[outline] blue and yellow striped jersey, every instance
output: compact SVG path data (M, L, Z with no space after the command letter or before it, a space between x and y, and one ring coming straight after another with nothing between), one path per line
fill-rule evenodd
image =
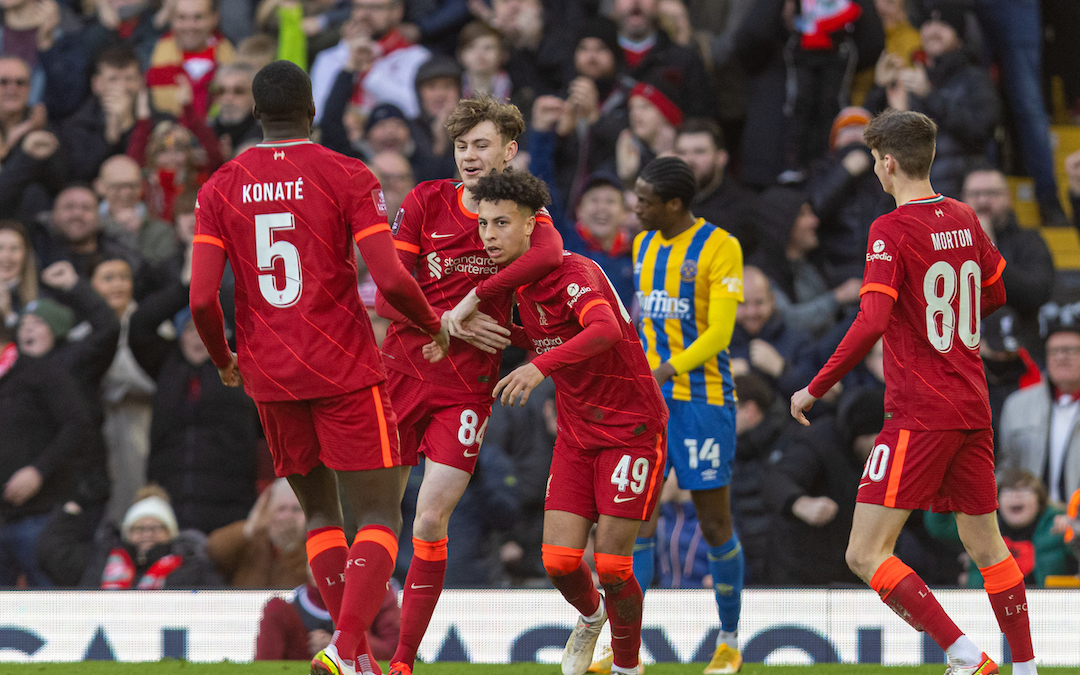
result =
M743 269L741 248L737 240L726 231L699 218L692 228L667 241L658 231L644 231L635 238L633 252L637 303L639 308L638 330L650 367L654 369L691 345L708 327L710 298L730 297L741 303L743 298L742 281ZM674 377L663 385L662 392L668 399L731 406L735 401L728 349L724 349L700 366Z

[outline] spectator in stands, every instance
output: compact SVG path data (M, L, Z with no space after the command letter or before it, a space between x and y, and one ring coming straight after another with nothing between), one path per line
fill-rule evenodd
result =
M354 2L351 17L342 27L341 40L336 46L324 50L317 55L311 69L313 95L316 106L316 123L321 123L329 94L340 72L353 57L353 52L364 50L371 52L370 60L364 63L364 67L356 69L353 76L360 107L366 113L378 103L385 102L396 104L410 120L419 114L420 109L414 84L417 70L431 55L426 48L412 43L399 31L404 11L404 0L386 0L382 2Z
M190 312L183 310L176 320L178 341L157 370L146 369L156 379L157 387L153 400L150 455L146 477L170 490L177 517L182 526L194 528L206 533L246 517L255 500L256 439L258 422L253 403L242 390L224 387L190 318Z
M730 346L732 375L754 372L766 378L774 392L786 398L796 390L802 360L806 359L810 338L806 333L786 325L778 309L770 281L760 268L748 264L744 269L744 302L739 305L736 314L736 321Z
M411 135L417 147L411 159L417 180L421 181L454 177L456 169L452 144L445 123L461 97L462 85L462 68L450 57L434 56L419 67L416 77L416 89L420 107L420 115L410 122Z
M140 263L140 257L136 251L128 247L114 235L104 231L99 213L99 200L97 194L87 186L77 184L64 189L57 197L50 215L50 233L39 226L34 243L40 262L46 267L56 261L66 260L71 263L80 278L88 279L91 268L102 258L126 257L136 269Z
M612 16L618 26L619 44L622 50L624 72L637 81L655 82L675 76L678 80L670 83L675 89L672 100L680 110L693 117L713 116L716 99L711 79L706 73L701 59L692 49L675 44L665 31L660 30L656 3L648 0L615 0L612 9Z
M104 49L95 59L93 75L91 79L91 95L63 122L60 135L63 155L68 167L68 176L73 180L90 181L97 175L101 165L108 157L126 152L129 140L136 123L136 102L142 81L137 55L129 45L122 43Z
M761 585L769 583L769 568L772 555L771 534L775 517L764 501L765 481L771 455L789 424L785 401L775 396L769 385L760 377L752 373L735 376L734 381L737 396L736 411L736 453L731 484L734 526L744 550L746 563L744 584Z
M557 427L554 384L547 378L533 391L524 407L498 405L493 407L484 439L484 452L507 458L512 463L519 514L509 531L502 537L499 552L504 573L512 585L547 585L547 577L541 562L541 549L545 492ZM509 372L504 363L503 370Z
M0 311L9 322L8 328L13 327L18 315L26 305L38 296L37 266L32 245L25 227L17 221L9 220L0 220Z
M557 127L558 141L556 152L555 180L549 184L565 197L565 204L571 206L579 200L586 179L604 163L614 156L619 135L629 124L627 103L630 89L636 84L631 78L619 74L622 54L616 25L604 16L587 19L578 32L573 57L575 75L567 87L563 111ZM554 210L565 210L566 206L556 203Z
M580 3L561 3L558 14L547 8L542 0L494 0L489 23L501 33L509 49L506 70L514 87L512 101L523 110L529 110L537 96L559 94L573 76L573 55L575 34L582 17Z
M340 0L303 0L298 3L287 0L260 0L254 14L254 25L259 32L280 38L280 25L279 12L283 9L289 9L298 5L302 13L301 28L307 39L307 54L314 54L332 46L338 39L338 26L349 17L349 2Z
M873 159L863 137L863 130L872 117L864 108L849 107L842 109L833 122L829 138L829 152L811 163L807 188L813 209L821 221L819 253L826 282L835 287L852 278L861 278L865 264L869 228L874 219L891 209L893 202L883 191L872 169Z
M410 165L405 156L400 153L392 151L384 151L374 155L367 164L378 179L382 187L388 217L392 223L405 198L417 183Z
M185 190L197 188L205 181L211 171L222 163L218 140L204 123L201 127L211 135L203 144L189 128L176 122L164 121L156 125L146 142L144 156L136 147L129 148L128 154L138 161L144 158L144 200L150 216L169 221L173 218L173 207L176 196ZM202 161L203 151L209 156L206 161Z
M94 184L95 190L101 199L99 214L103 230L129 249L137 251L143 260L153 266L175 255L177 250L175 234L172 227L166 222L151 216L146 205L142 200L144 187L141 169L136 161L123 153L111 157L103 162Z
M0 217L12 217L28 221L40 211L48 208L51 197L61 188L65 170L61 156L57 152L60 140L46 126L47 113L43 104L30 105L31 70L25 61L15 56L1 56L0 61Z
M207 545L208 555L229 585L236 588L294 588L303 584L307 577L306 537L305 518L299 502L285 478L279 478L261 493L247 518L217 529L210 533Z
M78 586L87 567L95 547L95 538L102 523L105 510L105 501L110 492L110 486L106 477L102 476L100 482L81 481L70 498L54 508L45 527L37 540L37 561L41 570L55 587L70 588Z
M97 544L80 584L83 588L99 588L105 590L137 589L141 590L211 588L224 585L205 554L205 536L199 532L186 529L181 532L167 493L158 485L144 487L136 496L136 502L127 510L119 533L112 531Z
M640 82L630 90L629 107L629 128L622 131L618 137L613 165L617 174L627 188L632 188L640 169L657 157L671 153L674 147L675 131L683 118L682 110L674 103L675 90L662 79L652 83ZM602 168L611 168L610 162Z
M103 412L102 433L105 441L108 471L111 488L106 517L111 523L120 523L137 490L145 485L151 417L151 397L155 389L154 381L139 364L131 348L130 329L132 320L138 310L134 298L134 280L130 264L123 258L104 259L96 265L90 277L91 286L107 303L120 322L120 333L112 363L104 374L101 388Z
M858 303L862 276L848 279L835 288L829 286L815 254L819 248L818 229L820 221L805 191L779 185L761 193L758 205L762 220L761 226L768 234L769 245L759 248L759 254L750 262L757 262L770 278L776 304L779 312L788 326L810 334L816 338L820 337L833 326L847 306Z
M461 31L458 38L457 59L464 71L461 80L461 98L471 98L480 94L486 94L500 101L509 101L513 91L513 83L504 68L509 54L501 34L495 29L480 21L474 21L467 24Z
M989 144L1000 117L1000 101L988 72L983 68L970 62L970 55L965 48L966 18L964 6L955 0L941 0L932 4L932 11L919 28L926 59L925 66L919 62L908 68L890 68L878 76L886 83L873 89L867 96L865 107L875 113L890 108L897 110L913 110L927 114L938 125L936 153L930 176L935 188L947 196L959 197L967 164L986 158Z
M576 221L573 225L573 231L564 236L566 249L586 256L598 263L611 282L623 304L628 307L633 304L635 293L635 286L632 253L633 242L626 229L628 211L621 181L613 174L598 171L586 181L584 192L575 211Z
M883 26L885 38L884 47L873 70L860 71L853 80L851 101L854 105L861 106L868 92L874 85L884 86L885 81L876 81L876 77L879 72L911 67L912 58L921 48L920 32L912 25L909 17L907 0L874 0L874 6Z
M36 558L36 543L49 519L49 512L66 499L72 486L71 461L84 446L92 427L89 405L73 378L54 361L33 356L23 351L23 346L34 347L55 342L55 334L66 334L73 321L71 310L47 298L42 298L29 303L18 326L20 347L14 344L4 315L0 324L0 400L5 401L0 410L0 481L4 485L0 501L0 586L13 587L18 577L24 574L29 587L47 587L51 584L39 567ZM9 311L0 304L0 315Z
M1080 326L1059 321L1050 324L1045 344L1046 370L1041 383L1014 392L1005 401L997 434L996 453L998 470L1023 469L1039 477L1047 487L1051 502L1062 503L1080 487L1080 434L1076 433L1077 414L1080 409Z
M655 586L659 588L712 588L712 578L708 566L708 545L704 540L690 491L680 489L676 477L670 476L665 482L661 493L656 535L657 539L655 548L656 568Z
M1058 505L1049 503L1047 488L1036 475L1021 469L1012 469L1004 472L998 480L998 523L1005 542L1023 574L1025 583L1039 587L1045 586L1045 578L1049 575L1075 574L1077 563L1061 533L1054 529L1055 519L1066 511ZM924 525L931 535L943 540L955 542L960 541L954 516L950 513L925 513L923 519ZM984 588L984 579L978 567L966 560L965 569L961 576L959 585L969 588Z
M689 118L679 126L674 145L674 152L693 169L698 183L699 191L692 206L693 214L727 231L739 240L745 259L752 258L758 246L756 199L754 194L744 188L726 171L730 158L720 126L711 118Z
M154 109L180 118L187 100L178 98L178 90L186 84L190 89L190 102L199 119L205 119L210 105L210 89L217 67L235 60L233 45L218 32L219 12L218 0L175 0L170 6L169 20L170 32L158 40L154 48L147 73L147 81Z
M211 127L221 143L221 152L223 159L228 160L236 155L236 150L246 142L252 140L261 141L261 127L253 115L254 99L252 93L252 82L257 69L248 64L238 62L218 68L211 91L214 96L217 112L211 123Z
M1043 224L1049 226L1066 226L1068 222L1060 202L1049 132L1050 121L1046 109L1043 87L1042 50L1044 27L1040 14L1040 3L1003 3L990 0L975 0L974 8L985 37L985 43L1000 68L1000 74L1014 130L1018 137L1020 154L1027 173L1034 179L1035 191Z
M277 59L277 41L272 37L261 33L257 33L246 38L236 46L236 63L243 63L249 65L255 72Z
M309 572L306 582L296 588L291 599L271 598L264 607L257 637L254 660L293 661L306 661L329 644L335 630L329 611L325 607L315 583ZM367 642L375 659L386 660L392 657L400 637L401 611L396 598L401 589L396 580L391 579L381 606L366 634Z
M1007 306L1015 312L1015 320L1009 332L1030 352L1039 363L1044 363L1043 344L1039 334L1039 307L1050 301L1054 289L1055 275L1053 259L1047 245L1037 231L1021 228L1012 209L1009 187L1004 173L984 163L969 172L962 183L962 198L975 212L984 231L999 250L1007 263L1002 275L1007 291Z
M781 444L779 453L773 458L764 483L764 495L767 506L778 516L774 522L771 582L780 585L825 585L835 583L857 583L857 579L849 569L845 559L860 476L884 422L884 390L867 390L853 397L837 416L815 421L814 427L799 430Z

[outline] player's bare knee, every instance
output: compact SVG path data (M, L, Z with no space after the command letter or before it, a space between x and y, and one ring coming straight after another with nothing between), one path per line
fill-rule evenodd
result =
M414 536L425 541L436 541L447 536L448 528L449 513L444 514L437 509L427 509L417 513L414 519L413 528Z
M845 560L850 570L862 579L869 579L873 570L869 570L870 562L870 557L865 552L850 546L846 549Z
M710 547L716 547L725 544L733 535L732 522L728 519L710 520L700 519L699 522L702 532L704 538Z

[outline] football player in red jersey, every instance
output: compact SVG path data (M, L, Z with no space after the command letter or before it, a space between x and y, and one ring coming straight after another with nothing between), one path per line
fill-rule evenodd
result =
M363 164L308 141L315 111L308 74L291 62L278 61L265 66L254 78L255 116L261 120L264 142L221 167L199 191L189 299L196 326L226 386L242 385L256 402L278 475L288 478L304 510L308 526L307 554L321 594L338 628L332 644L314 658L311 672L335 675L378 672L369 655L364 634L378 610L396 558L403 481L396 420L384 383L386 375L365 308L358 297L353 242L357 244L374 279L388 299L436 341L431 358L439 358L448 349L448 334L416 283L397 260L378 181ZM218 290L227 258L235 274L237 356L226 342ZM360 528L351 547L347 547L337 484L343 485Z
M523 330L514 328L514 342L538 353L538 357L514 370L497 384L493 394L505 404L525 403L531 390L550 374L555 384L558 427L545 505L542 561L554 585L581 614L563 652L563 675L583 675L591 663L595 644L604 621L611 618L614 674L637 674L640 643L642 591L633 575L633 547L641 522L648 519L657 501L664 474L668 412L629 315L607 277L593 260L567 252L563 264L549 275L516 290ZM488 254L498 265L508 265L529 252L537 216L550 199L544 182L526 173L508 170L482 178L473 192L479 203L479 230ZM595 563L606 597L597 592L589 569L582 558L592 525L596 522Z
M808 425L804 413L884 336L886 396L885 425L863 470L846 558L852 570L877 591L885 603L918 630L926 632L947 653L950 675L985 675L998 672L998 666L955 625L916 573L892 554L898 536L912 509L953 511L964 547L982 573L993 610L1012 651L1014 674L1036 674L1023 575L1000 535L995 512L997 507L991 416L983 367L979 355L981 318L1004 304L1006 295L1001 276L1005 263L969 206L935 193L928 178L935 151L936 125L921 113L888 111L871 121L863 134L875 160L874 169L885 191L894 197L898 207L871 224L859 315L831 358L808 386L791 396L791 415Z
M487 97L461 100L446 122L461 180L423 181L407 195L394 221L395 244L406 268L412 270L424 293L456 337L445 360L432 364L422 359L420 350L431 340L424 331L377 299L377 310L392 321L382 348L389 372L389 393L399 420L403 462L416 465L420 453L427 458L413 525L413 554L404 586L401 637L389 671L396 675L411 673L418 649L440 595L446 572L449 518L465 490L476 463L492 403L491 392L499 372L501 348L509 344L505 327L510 321L510 291L557 268L562 263L562 241L546 212L539 215L533 251L502 272L485 252L477 230L477 202L471 191L482 176L503 170L517 151L516 139L526 127L518 108ZM471 315L468 322L451 323L451 310L464 300Z

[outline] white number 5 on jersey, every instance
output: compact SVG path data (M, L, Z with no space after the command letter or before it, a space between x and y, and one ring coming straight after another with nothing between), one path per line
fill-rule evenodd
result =
M275 307L284 308L295 304L300 297L303 283L299 252L293 244L285 240L274 241L274 230L293 230L295 226L293 213L285 213L259 214L255 216L256 261L258 269L269 273L259 274L259 288L264 298ZM278 257L283 261L284 273L284 286L278 289L273 271L274 263Z

